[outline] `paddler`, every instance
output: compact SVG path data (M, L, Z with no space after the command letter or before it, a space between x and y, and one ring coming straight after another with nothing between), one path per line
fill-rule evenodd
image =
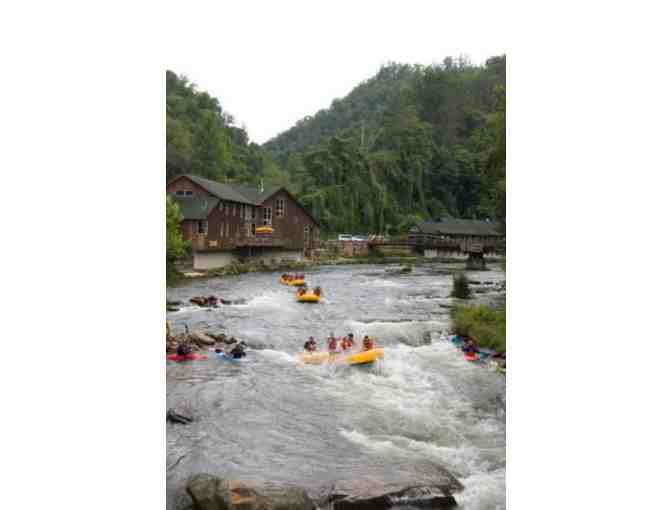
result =
M334 354L337 353L338 345L338 341L336 337L332 335L328 338L328 342L327 347L330 354Z
M237 343L235 346L229 353L233 358L238 359L243 357L246 356L246 353L243 346L241 341L241 343Z
M349 336L347 337L343 337L341 340L341 350L343 351L347 351L352 349L354 342L351 340Z
M304 350L308 352L313 352L317 350L317 344L314 338L315 337L310 336L308 341L304 344Z
M177 349L177 355L180 356L187 356L192 353L192 350L190 345L185 342L182 342L178 344Z
M366 351L371 350L375 348L375 344L371 338L367 335L366 334L363 340L363 346L362 351Z

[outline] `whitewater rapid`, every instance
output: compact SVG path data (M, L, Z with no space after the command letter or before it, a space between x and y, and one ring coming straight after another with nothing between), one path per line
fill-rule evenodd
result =
M167 468L168 508L179 508L185 504L183 489L186 478L196 472L205 471L260 480L293 483L315 490L336 480L351 479L379 481L438 482L446 470L458 478L466 489L454 495L461 509L505 508L505 378L486 368L466 362L461 352L448 340L449 320L447 310L439 305L451 304L449 266L433 264L417 267L410 275L390 274L376 266L327 267L306 276L310 284L322 286L327 299L318 305L297 304L291 289L278 284L278 274L258 274L196 282L169 291L169 299L187 302L190 296L215 294L226 299L247 299L246 303L210 310L191 307L167 314L177 332L181 327L222 329L236 337L264 344L266 348L250 352L247 362L237 366L216 361L167 365L167 407L181 406L193 410L197 420L188 427L168 425ZM323 366L302 365L296 356L308 336L315 336L321 347L331 331L340 336L352 332L358 340L367 333L385 348L385 360L371 367ZM473 274L478 281L501 282L505 276L497 269ZM502 299L495 290L480 296L479 300Z

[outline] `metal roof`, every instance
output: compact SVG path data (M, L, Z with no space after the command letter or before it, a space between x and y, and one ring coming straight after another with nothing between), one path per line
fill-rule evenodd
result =
M487 221L450 218L447 217L438 222L425 222L417 224L417 230L422 233L444 235L462 235L485 236L502 236L502 233L497 231L497 224Z

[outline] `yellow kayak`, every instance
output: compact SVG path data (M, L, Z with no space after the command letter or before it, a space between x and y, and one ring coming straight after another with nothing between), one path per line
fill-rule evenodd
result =
M319 303L321 299L321 295L317 295L312 293L306 293L302 295L297 295L297 298L298 302L305 303Z
M295 279L293 280L289 280L287 283L288 285L293 286L304 286L305 284L305 280L303 279Z
M327 363L331 364L336 363L352 365L367 364L375 361L384 357L384 348L376 348L371 350L345 354L339 353L331 354L327 352L305 353L301 356L302 362L308 364L322 364Z

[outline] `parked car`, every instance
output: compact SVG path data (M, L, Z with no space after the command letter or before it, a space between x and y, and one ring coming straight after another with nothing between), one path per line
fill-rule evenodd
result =
M353 240L351 235L349 234L340 234L338 237L338 241L341 242L346 242L351 241Z

